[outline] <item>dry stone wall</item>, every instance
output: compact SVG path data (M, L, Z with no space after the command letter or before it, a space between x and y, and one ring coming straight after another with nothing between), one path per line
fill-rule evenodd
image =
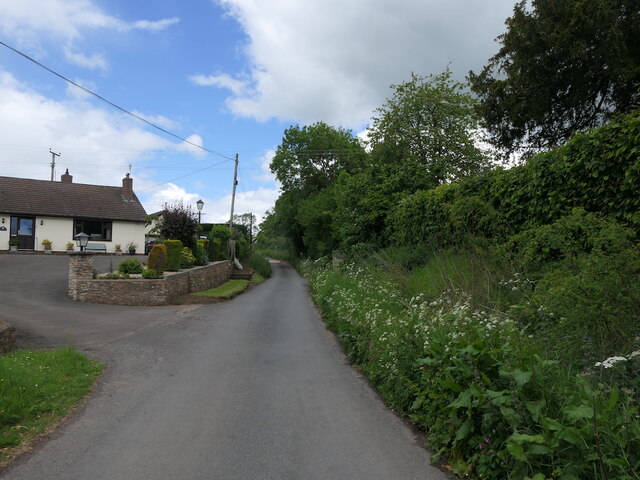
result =
M165 305L171 302L171 299L193 292L214 288L228 281L232 271L232 264L228 261L222 261L180 272L170 273L163 279L92 279L92 256L84 255L71 255L69 279L69 297L76 301L123 305L145 306Z

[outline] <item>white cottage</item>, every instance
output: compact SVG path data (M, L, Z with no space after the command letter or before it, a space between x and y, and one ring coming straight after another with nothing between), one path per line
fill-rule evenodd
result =
M133 179L127 174L120 187L80 184L73 183L73 178L67 170L59 182L17 178L0 176L0 250L9 250L10 240L18 243L18 250L44 251L42 240L47 239L51 241L53 251L65 251L67 242L74 242L74 236L82 232L90 236L89 244L99 248L104 248L107 253L114 252L116 244L120 244L123 251L131 242L137 246L137 253L144 253L146 211L133 191Z

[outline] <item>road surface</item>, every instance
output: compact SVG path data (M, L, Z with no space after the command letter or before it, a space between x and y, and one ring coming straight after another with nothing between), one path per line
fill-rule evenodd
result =
M332 334L326 331L309 298L304 280L288 264L277 264L272 279L228 303L200 306L184 306L146 328L113 341L91 352L109 363L108 371L85 406L44 443L0 475L5 480L62 479L66 480L209 479L235 480L264 479L344 479L391 480L414 479L444 480L449 477L429 464L429 452L422 449L411 430L388 410L360 376L348 365Z

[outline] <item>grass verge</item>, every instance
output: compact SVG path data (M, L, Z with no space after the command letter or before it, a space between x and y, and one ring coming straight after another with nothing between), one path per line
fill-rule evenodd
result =
M246 280L231 280L226 283L218 287L211 289L191 294L192 296L205 297L212 297L216 298L229 299L243 292L248 287L250 282Z
M21 350L0 356L0 465L11 459L20 448L64 418L78 402L88 394L95 380L104 367L70 347L46 351Z

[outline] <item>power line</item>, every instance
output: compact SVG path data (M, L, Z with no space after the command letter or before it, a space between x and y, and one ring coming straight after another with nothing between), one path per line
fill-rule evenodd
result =
M163 182L150 187L138 190L139 191L148 191L156 188L163 185L177 181L192 175L215 167L235 159L229 159L203 168L189 173L179 177Z
M194 143L155 124L136 114L125 109L94 92L80 85L48 67L22 52L5 43L0 40L0 45L4 46L9 49L58 77L91 95L119 110L141 121L154 128L183 142L198 148L202 150L229 160L235 159L221 153L210 150L200 145Z

